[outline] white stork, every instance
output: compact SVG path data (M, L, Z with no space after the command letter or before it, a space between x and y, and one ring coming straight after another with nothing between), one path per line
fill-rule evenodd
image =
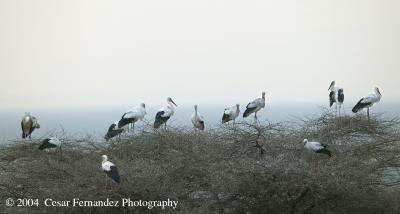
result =
M157 112L155 117L154 128L159 128L163 123L165 126L165 130L166 128L166 123L169 119L174 113L174 106L178 107L177 106L173 100L169 97L168 96L167 101L168 105L162 108Z
M102 155L102 163L101 165L103 170L106 174L106 178L108 181L107 176L113 180L114 182L119 184L120 182L120 178L117 167L116 168L115 164L109 161L107 155ZM106 183L106 189L108 185L108 184L107 180Z
M31 138L31 135L34 130L40 128L40 124L38 123L36 118L32 116L31 116L29 112L26 112L22 119L21 124L22 134L22 138L24 139L28 137Z
M225 123L231 121L232 119L234 124L235 122L235 120L238 116L240 112L239 105L240 104L236 104L236 105L229 107L225 108L224 113L222 117L222 123Z
M118 128L118 122L120 121L115 121L115 122L111 124L104 138L105 138L106 142L107 141L116 136L121 134L124 130L123 128Z
M331 151L325 148L328 146L322 144L318 142L310 142L306 139L303 140L304 146L304 148L312 151L318 153L320 153L328 155L330 158L331 156Z
M57 138L55 137L52 137L44 139L38 149L41 150L48 150L56 148L59 148L60 152L61 150L61 146L62 142Z
M204 122L203 116L201 116L197 109L197 105L194 105L195 112L192 114L191 119L192 123L194 126L196 128L200 130L204 130L205 127Z
M368 120L370 119L369 108L373 106L374 104L379 102L382 96L378 87L375 87L373 93L364 97L359 100L357 104L353 107L352 112L355 113L356 113L362 109L367 108L367 114Z
M243 116L244 118L248 116L253 113L254 113L255 123L257 124L259 122L257 118L257 112L261 109L265 107L265 92L262 92L262 98L258 98L247 104L245 112L244 111Z
M336 109L336 114L338 114L338 112L340 117L340 113L341 107L344 101L344 97L343 88L337 87L335 87L335 81L332 81L328 89L328 91L330 91L329 95L330 107L332 107L333 103L335 103Z
M121 128L127 125L131 124L132 131L134 128L134 123L138 121L138 120L142 120L146 114L145 105L144 103L140 103L142 104L138 107L134 107L130 109L123 114L121 118L118 122L118 128Z

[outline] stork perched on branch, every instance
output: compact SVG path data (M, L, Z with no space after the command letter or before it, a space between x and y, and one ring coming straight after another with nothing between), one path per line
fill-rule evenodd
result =
M178 107L177 106L173 100L171 99L173 98L168 97L167 100L167 106L162 108L157 112L155 117L154 128L159 128L163 123L166 130L166 123L174 113L174 106Z
M258 98L247 104L245 112L243 114L244 119L246 117L253 113L254 113L255 124L259 123L257 116L257 112L263 108L265 107L265 92L262 92L262 97L260 98Z
M134 123L138 121L138 120L142 120L146 114L145 105L144 103L140 103L142 104L138 107L134 107L128 110L123 114L121 118L118 122L118 128L121 128L127 125L131 125L132 132L134 129ZM128 130L129 132L129 128L128 126Z
M335 85L335 81L332 81L328 89L330 91L329 95L330 107L332 107L333 103L335 103L336 111L336 116L337 114L340 116L341 107L344 101L344 92L343 88L337 87Z
M367 116L369 121L370 117L369 108L373 106L374 104L379 102L382 96L378 87L375 87L373 93L364 97L359 100L357 104L353 107L352 112L355 113L359 112L362 109L367 108Z
M225 108L224 113L222 117L222 123L226 123L232 120L233 120L233 123L235 123L235 120L238 116L240 112L239 105L240 104L236 104L236 105L229 107Z
M123 128L118 128L118 121L115 121L115 122L111 124L104 138L105 138L106 142L107 141L114 137L118 135L119 137L121 133L125 131L125 129Z

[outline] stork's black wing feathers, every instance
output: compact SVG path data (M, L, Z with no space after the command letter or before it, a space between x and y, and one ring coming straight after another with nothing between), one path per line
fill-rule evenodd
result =
M57 147L57 145L50 143L50 138L45 139L43 140L41 145L40 145L38 149L41 150L47 149L49 148L53 148Z
M117 183L120 183L120 178L117 167L115 166L111 166L109 171L104 170L104 171L111 179Z
M317 150L316 153L320 153L328 155L330 158L331 156L331 151L327 150L329 149L324 148L324 149Z
M250 103L246 106L246 109L244 113L243 112L243 117L246 117L253 113L255 111L256 107L249 107Z
M105 141L107 141L112 138L120 134L125 130L121 129L114 129L118 126L117 125L113 123L109 128L104 138L107 140Z
M365 99L363 98L359 100L357 104L353 107L352 112L355 113L356 113L360 110L372 104L370 102L366 103L361 102Z
M331 91L329 95L330 107L334 104L333 103L337 102L336 101L335 96L335 92L333 91Z
M204 121L199 121L200 125L200 129L199 127L200 130L204 130L205 126Z
M157 112L157 113L155 117L154 128L158 128L163 124L168 121L168 119L171 117L167 116L169 117L165 117L161 116L166 112L162 111L161 111Z
M339 89L338 92L338 101L339 103L343 103L344 101L344 96L343 89Z
M230 121L230 115L224 113L222 117L222 123L226 123L226 122Z
M118 123L118 128L121 128L126 125L135 121L137 119L133 117L134 118L125 118L123 117L127 114L125 113L121 118Z

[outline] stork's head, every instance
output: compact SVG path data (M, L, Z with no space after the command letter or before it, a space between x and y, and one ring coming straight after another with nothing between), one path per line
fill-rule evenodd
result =
M265 94L266 94L264 90L262 93L262 98L265 99Z
M304 146L308 141L308 139L304 139L303 142Z
M107 161L108 159L107 155L102 155L103 162Z
M375 87L374 89L375 93L379 95L379 96L383 96L382 95L378 87Z
M168 97L167 100L168 103L171 104L175 105L177 107L176 103L173 101L171 97Z
M334 90L333 89L335 86L335 81L332 81L328 89L328 91L330 90Z
M236 104L237 109L239 109L240 105L241 104Z
M141 107L144 108L145 108L145 103L141 103Z
M197 110L197 105L194 105L194 108L196 112Z

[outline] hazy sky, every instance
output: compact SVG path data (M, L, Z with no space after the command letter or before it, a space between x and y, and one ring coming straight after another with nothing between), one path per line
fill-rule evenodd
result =
M173 97L178 104L232 104L238 102L246 102L260 96L263 89L267 92L267 102L279 103L290 102L327 102L327 89L331 80L335 80L344 90L347 103L356 102L358 98L371 92L374 85L380 86L383 96L382 101L395 101L400 98L399 81L400 73L400 0L272 0L236 1L204 0L198 1L182 0L114 1L106 0L0 0L0 108L107 106L134 104L144 101L150 105L162 106L167 96Z

